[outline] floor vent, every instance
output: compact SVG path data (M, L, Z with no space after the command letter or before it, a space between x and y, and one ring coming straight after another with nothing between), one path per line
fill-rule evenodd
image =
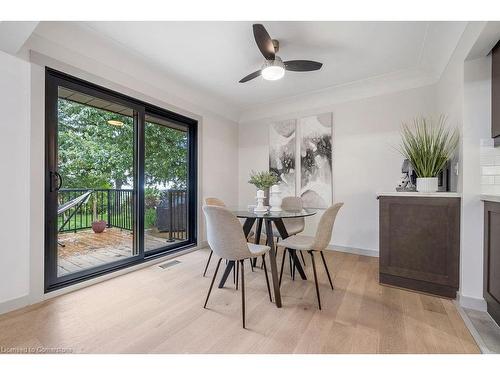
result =
M172 260L174 261L170 261L166 263L159 265L160 268L165 269L171 267L180 263L180 261L176 260Z

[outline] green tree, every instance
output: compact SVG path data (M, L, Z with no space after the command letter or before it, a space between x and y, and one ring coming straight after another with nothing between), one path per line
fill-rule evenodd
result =
M58 134L59 171L64 179L64 188L115 188L120 189L124 184L132 185L133 179L133 150L134 140L133 117L119 114L63 99L59 99L58 104L59 127ZM146 185L164 185L176 188L185 188L187 179L187 133L164 126L146 122L145 131L145 179ZM122 122L123 126L115 126L108 124L109 119Z

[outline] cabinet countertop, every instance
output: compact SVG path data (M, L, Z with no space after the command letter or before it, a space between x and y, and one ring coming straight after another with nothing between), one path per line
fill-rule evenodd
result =
M500 203L500 195L488 194L482 194L481 193L480 198L483 201L496 202Z
M462 194L455 192L439 192L431 193L411 192L381 192L377 193L377 198L380 197L386 196L405 197L426 197L437 198L435 197L442 198L460 198ZM499 198L500 200L500 195Z

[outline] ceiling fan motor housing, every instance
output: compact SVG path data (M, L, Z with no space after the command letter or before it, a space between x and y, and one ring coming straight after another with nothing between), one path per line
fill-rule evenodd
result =
M276 55L274 60L266 60L263 65L262 68L263 71L265 68L274 66L283 68L284 70L285 68L285 66L282 60L279 56Z
M272 43L274 48L275 53L278 53L279 51L279 41L275 39L272 39Z

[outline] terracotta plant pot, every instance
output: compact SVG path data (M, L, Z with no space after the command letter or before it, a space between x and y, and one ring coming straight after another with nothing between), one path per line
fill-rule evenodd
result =
M102 233L105 229L107 224L106 221L102 220L98 220L100 221L96 221L92 222L92 230L96 233Z

